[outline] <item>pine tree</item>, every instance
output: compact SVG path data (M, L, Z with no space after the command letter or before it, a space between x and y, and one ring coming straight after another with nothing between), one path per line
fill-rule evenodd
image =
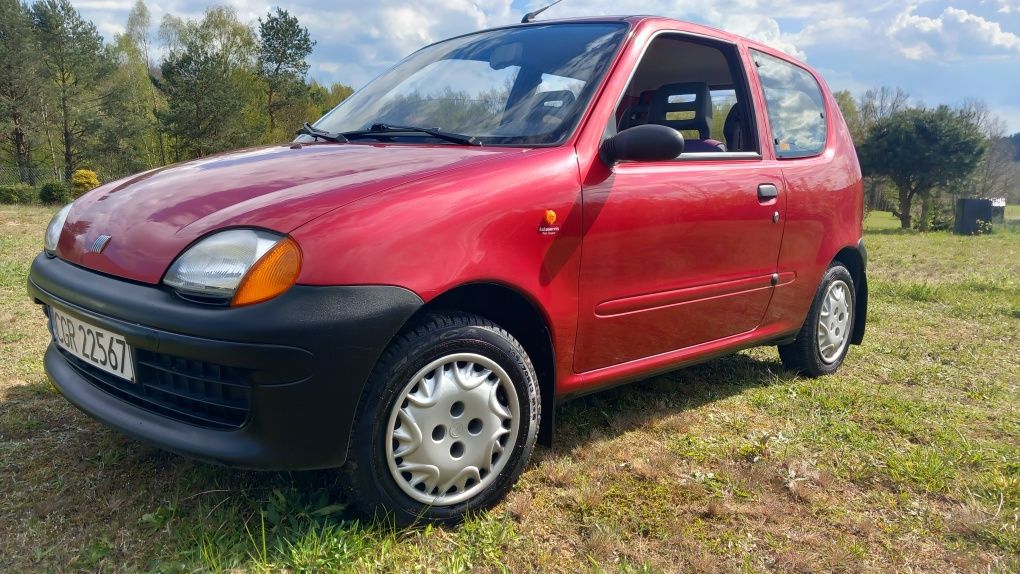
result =
M278 114L284 108L307 98L307 91L304 82L304 77L310 67L306 60L312 51L315 42L311 40L308 30L300 25L297 18L278 7L274 13L270 12L265 19L259 19L259 41L258 72L265 84L270 140L275 136Z
M16 0L0 0L0 109L10 124L9 139L17 167L19 180L24 183L35 184L35 177L27 128L28 117L41 91L41 81L38 64L35 55L39 49L33 33L31 14Z
M98 81L111 69L102 38L94 24L83 18L68 0L40 0L31 7L41 58L48 79L55 87L63 150L64 178L69 181L80 160L80 153L85 144L82 137L94 132L99 121L99 110L105 96L97 91Z

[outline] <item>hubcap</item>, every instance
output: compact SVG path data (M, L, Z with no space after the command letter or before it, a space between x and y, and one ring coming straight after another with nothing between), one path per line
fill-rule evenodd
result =
M828 364L834 363L840 356L846 346L849 339L849 327L851 323L850 290L848 285L840 280L836 280L828 287L822 301L821 311L818 319L817 334L818 348L822 361Z
M520 411L518 399L509 375L495 362L481 355L465 353L445 356L428 364L412 377L398 398L390 415L385 439L388 466L393 478L402 491L417 501L434 506L453 505L472 498L490 485L506 464L519 432Z

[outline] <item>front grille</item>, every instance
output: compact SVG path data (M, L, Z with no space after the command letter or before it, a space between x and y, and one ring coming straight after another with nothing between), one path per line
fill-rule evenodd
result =
M148 351L134 348L136 382L132 383L109 374L61 350L62 355L85 379L98 388L133 405L169 418L204 428L227 430L239 428L247 421L250 409L250 371Z

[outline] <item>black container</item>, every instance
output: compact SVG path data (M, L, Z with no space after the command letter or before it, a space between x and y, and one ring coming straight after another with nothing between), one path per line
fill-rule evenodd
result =
M979 232L978 221L991 222L992 218L992 201L988 199L966 199L958 199L956 204L954 233L964 235L973 235Z

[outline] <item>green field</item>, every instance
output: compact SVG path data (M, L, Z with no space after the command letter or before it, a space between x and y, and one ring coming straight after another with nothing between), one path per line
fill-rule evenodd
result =
M335 473L252 473L207 466L134 442L104 428L68 405L47 382L40 361L48 339L42 314L25 296L24 281L51 211L44 208L0 206L0 527L0 572L236 571L335 572L1020 572L1020 233L998 232L978 237L901 232L889 213L873 213L867 220L872 298L866 345L852 349L839 375L810 381L782 371L774 348L757 349L568 403L556 410L559 434L552 449L541 448L508 501L458 528L393 529L384 522L358 523L345 515Z

